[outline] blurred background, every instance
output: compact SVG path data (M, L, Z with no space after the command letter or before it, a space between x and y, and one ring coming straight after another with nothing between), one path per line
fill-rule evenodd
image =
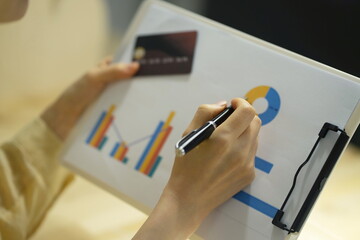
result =
M38 0L30 2L30 8L25 18L18 22L0 25L0 143L8 139L30 121L37 116L70 84L104 57L114 53L136 10L142 0ZM360 2L353 0L286 1L244 0L238 1L190 0L172 0L170 2L295 52L359 77L360 73L359 61L360 51ZM142 213L89 182L78 176L75 181L59 199L48 215L44 223L31 240L65 239L72 240L97 240L130 239L146 218ZM341 158L308 220L299 239L358 240L360 221L360 189L360 138L359 130Z

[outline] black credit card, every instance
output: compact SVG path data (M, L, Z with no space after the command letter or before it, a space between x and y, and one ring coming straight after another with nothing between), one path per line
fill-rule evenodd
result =
M182 32L163 34L138 36L137 37L133 53L133 61L138 61L140 65L140 68L136 75L157 75L180 74L187 74L191 72L193 62L195 46L196 46L197 32L195 31L190 31L186 32Z

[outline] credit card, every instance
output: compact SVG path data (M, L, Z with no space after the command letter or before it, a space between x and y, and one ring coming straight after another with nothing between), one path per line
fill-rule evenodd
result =
M180 32L164 34L148 35L143 35L137 37L133 53L133 61L138 61L140 65L140 68L136 75L159 75L182 74L187 74L191 73L197 36L197 31L188 31L186 32Z

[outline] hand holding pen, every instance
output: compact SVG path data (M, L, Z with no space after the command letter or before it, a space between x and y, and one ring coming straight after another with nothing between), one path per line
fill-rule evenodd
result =
M221 124L233 113L234 109L230 106L229 106L212 119L208 121L203 125L199 128L192 131L188 134L186 135L176 143L175 150L176 156L183 156L197 146L210 137L213 132Z
M209 213L252 182L255 176L254 161L257 145L257 138L261 124L260 119L256 116L254 108L244 99L236 98L231 101L232 113L221 118L225 122L217 121L215 117L227 112L226 102L222 104L214 104L200 105L192 121L185 132L184 136L196 130L212 128L210 135L202 141L184 155L176 157L170 178L163 192L157 205L148 219L145 223L135 239L145 239L147 233L161 232L166 235L165 239L187 239L196 229ZM218 123L216 128L211 127L211 119ZM207 127L201 128L205 123ZM162 224L157 225L158 221Z

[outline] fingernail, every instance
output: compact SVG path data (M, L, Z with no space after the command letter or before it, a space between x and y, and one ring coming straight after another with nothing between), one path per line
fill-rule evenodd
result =
M223 100L218 102L214 105L222 106L226 106L227 105L227 101Z

